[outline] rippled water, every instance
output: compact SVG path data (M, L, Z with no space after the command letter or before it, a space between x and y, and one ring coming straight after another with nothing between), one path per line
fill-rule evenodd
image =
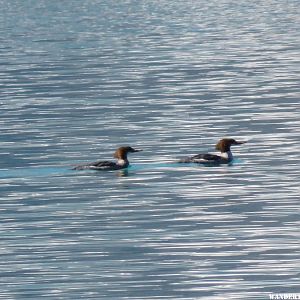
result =
M0 299L11 299L269 299L269 293L300 293L299 275L300 259L299 234L300 216L299 178L300 106L300 59L299 0L235 1L225 0L99 1L95 0L79 1L0 1L0 158L1 226ZM177 158L205 151L212 151L217 140L225 136L248 140L248 144L233 149L236 159L232 166L209 167L177 164ZM127 171L99 172L69 170L73 164L100 159L109 159L118 145L131 145L145 151L131 155L131 166Z

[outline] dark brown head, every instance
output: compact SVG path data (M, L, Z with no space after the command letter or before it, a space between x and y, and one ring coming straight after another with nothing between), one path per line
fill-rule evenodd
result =
M245 141L237 141L234 139L229 138L225 138L223 139L222 139L217 143L215 148L221 152L226 152L230 151L230 147L233 145L240 145L246 143Z
M114 158L119 159L126 160L127 158L127 154L130 153L139 152L143 150L132 149L134 148L127 146L123 147L118 148L114 154Z

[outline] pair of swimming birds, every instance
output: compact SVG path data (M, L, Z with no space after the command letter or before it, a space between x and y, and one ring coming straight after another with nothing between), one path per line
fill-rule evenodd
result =
M211 165L227 164L233 161L233 156L231 150L231 146L244 144L246 141L237 141L231 138L224 138L219 141L215 146L216 150L220 151L219 155L207 153L208 154L199 154L189 157L184 158L178 161L180 163L196 163L200 164ZM129 167L128 154L142 151L143 150L134 149L131 147L127 146L118 148L114 154L114 158L116 158L116 162L108 161L98 161L86 164L77 165L72 169L79 170L89 169L96 170L119 170Z

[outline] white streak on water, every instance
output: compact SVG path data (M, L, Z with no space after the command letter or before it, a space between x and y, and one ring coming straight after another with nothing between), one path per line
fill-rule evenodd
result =
M299 2L292 0L255 2L209 1L85 1L79 4L58 1L17 3L0 0L2 11L0 18L0 146L0 210L1 214L0 241L1 262L0 299L7 299L182 299L267 299L270 293L299 293L299 176L299 134L300 130L299 107ZM177 164L178 158L203 152L213 152L216 141L225 135L249 141L244 146L232 148L236 160L232 166L209 167ZM127 171L113 172L70 171L73 164L100 159L111 159L115 148L121 145L129 145L145 150L130 156L131 167Z

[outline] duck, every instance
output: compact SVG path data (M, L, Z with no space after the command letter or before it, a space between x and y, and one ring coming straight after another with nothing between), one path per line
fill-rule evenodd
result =
M203 153L199 154L189 157L184 158L179 160L180 163L188 163L209 164L217 165L222 164L227 164L232 162L234 158L232 153L231 150L231 146L246 144L246 141L238 141L232 138L221 138L223 139L219 140L215 147L216 150L220 151L220 154Z
M140 149L135 149L129 146L122 146L117 149L113 155L117 160L116 162L110 161L98 161L85 164L81 164L76 166L71 169L76 170L84 170L88 169L93 170L119 170L128 168L129 164L128 158L127 157L129 153L133 153L143 151Z

